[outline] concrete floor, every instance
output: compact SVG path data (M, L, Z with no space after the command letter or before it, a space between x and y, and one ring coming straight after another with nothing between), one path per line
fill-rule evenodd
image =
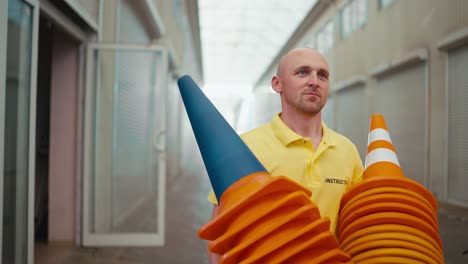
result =
M211 214L212 207L206 199L210 189L208 177L200 165L200 168L186 174L167 179L167 196L165 246L154 248L74 248L68 245L46 245L42 243L36 243L35 252L35 263L44 264L127 264L159 263L184 264L190 263L197 264L208 263L206 250L207 246L206 242L198 238L197 233L199 228L209 221Z
M167 208L166 237L166 246L158 248L77 248L70 245L49 245L38 243L35 249L35 263L46 264L150 264L158 263L183 264L189 263L194 264L207 263L206 251L207 243L199 239L196 233L199 228L207 222L211 213L211 207L206 200L206 195L210 189L206 174L192 173L191 175L179 176L168 180L167 204L171 206ZM468 263L468 253L462 254L468 250L468 210L441 204L439 212L439 225L441 237L443 241L446 263L453 264L459 264Z
M451 264L464 264L468 263L468 210L460 209L445 205L441 205L439 212L439 232L443 242L443 246L446 263Z

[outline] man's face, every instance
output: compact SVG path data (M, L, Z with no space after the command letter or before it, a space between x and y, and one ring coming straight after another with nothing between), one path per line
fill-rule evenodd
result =
M316 115L324 107L327 100L329 89L329 69L328 64L324 58L317 52L312 49L304 48L295 50L285 56L280 65L277 76L273 77L272 84L274 90L281 94L284 111L289 109L298 112L309 115Z

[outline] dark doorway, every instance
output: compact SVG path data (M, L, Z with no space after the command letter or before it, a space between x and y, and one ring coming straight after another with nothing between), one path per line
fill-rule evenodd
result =
M41 241L47 241L48 237L48 196L49 190L48 186L49 178L49 146L50 124L50 112L52 57L53 41L53 24L41 15L39 25L38 53L37 92L36 125L36 136L35 193L35 215L34 219L35 227L35 239Z

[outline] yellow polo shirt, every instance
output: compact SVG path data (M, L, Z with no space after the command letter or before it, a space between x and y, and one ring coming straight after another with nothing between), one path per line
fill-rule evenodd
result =
M330 229L334 233L336 227L341 199L344 193L354 185L362 180L363 166L355 145L347 138L330 129L322 121L323 135L322 140L315 150L310 139L300 136L284 124L277 113L271 122L241 135L242 139L272 176L286 176L307 187L312 191L312 200L318 207L322 217L329 217L331 221ZM211 191L208 200L217 205L215 194Z

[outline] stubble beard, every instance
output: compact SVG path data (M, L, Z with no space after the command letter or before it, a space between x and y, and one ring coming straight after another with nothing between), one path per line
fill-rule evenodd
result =
M314 101L305 99L306 98L300 98L298 102L295 105L296 110L302 113L309 115L315 115L319 113L323 109L324 105L321 98L315 98L315 100Z
M285 105L290 109L298 113L309 116L314 116L321 112L321 111L325 105L326 101L321 97L308 97L301 93L296 96L298 97L292 97L285 94L282 95Z

